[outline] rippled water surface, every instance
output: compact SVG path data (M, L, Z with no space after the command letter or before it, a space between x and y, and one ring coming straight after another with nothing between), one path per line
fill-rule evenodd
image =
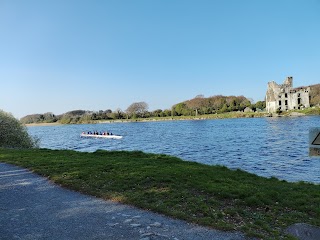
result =
M41 138L41 147L53 149L69 149L92 152L98 149L115 150L140 150L146 152L170 154L185 159L211 165L219 164L234 169L238 168L266 177L274 176L289 181L305 181L320 183L320 158L308 157L308 136L310 127L320 127L320 116L284 118L261 118L182 121L152 122L120 123L91 124L81 125L42 126L30 127L28 129L31 135ZM111 131L115 134L124 136L122 140L80 138L81 131L96 131Z

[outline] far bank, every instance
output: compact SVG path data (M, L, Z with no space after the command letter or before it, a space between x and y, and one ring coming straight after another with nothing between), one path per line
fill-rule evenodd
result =
M87 124L110 123L114 123L137 122L149 122L168 121L191 120L200 120L217 119L240 118L251 118L274 117L296 117L316 115L320 115L320 107L312 107L305 109L301 110L287 111L275 113L259 112L228 112L224 113L208 114L193 116L177 116L159 117L139 118L115 119L103 120L99 120L75 121L71 121L67 123L63 123L59 121L51 123L43 123L45 122L38 123L34 123L24 124L27 126L51 126L69 124Z

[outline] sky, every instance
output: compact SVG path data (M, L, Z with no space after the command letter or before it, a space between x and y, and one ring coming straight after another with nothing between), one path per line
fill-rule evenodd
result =
M281 84L287 76L292 76L295 87L320 83L320 0L114 0L0 0L0 109L12 113L17 119L29 114L52 112L58 114L77 109L96 111L121 108L124 112L131 103L144 101L148 103L150 111L158 109L169 109L175 104L195 97L200 94L206 97L217 95L242 95L255 101L264 100L268 82L273 80Z

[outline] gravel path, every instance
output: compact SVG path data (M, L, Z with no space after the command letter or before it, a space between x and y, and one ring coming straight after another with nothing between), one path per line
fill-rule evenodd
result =
M138 239L142 240L165 239L188 239L192 240L221 239L235 240L246 239L240 232L223 232L201 227L178 220L171 219L162 215L138 209L133 207L99 199L68 190L51 183L46 179L35 174L25 169L2 163L0 163L0 239L104 239Z

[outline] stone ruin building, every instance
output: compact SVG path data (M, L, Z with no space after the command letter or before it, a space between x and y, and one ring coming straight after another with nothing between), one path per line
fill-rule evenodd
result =
M279 111L284 111L288 110L301 109L305 108L310 107L310 87L303 87L293 88L293 81L292 77L287 77L283 84L278 84L273 81L268 83L268 87L266 95L266 109L268 113L273 113Z

